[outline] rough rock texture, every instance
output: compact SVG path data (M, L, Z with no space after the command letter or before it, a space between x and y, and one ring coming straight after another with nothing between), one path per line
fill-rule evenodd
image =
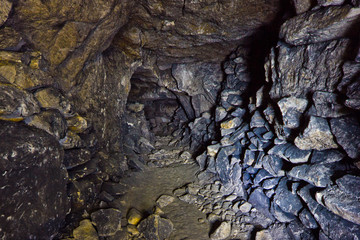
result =
M171 233L173 229L173 225L171 221L167 219L161 217L157 215L153 214L148 217L140 222L138 227L139 231L143 233L146 239L149 239L160 240L168 238Z
M337 144L334 141L333 136L330 130L330 127L326 119L318 117L311 116L308 125L304 131L302 135L298 136L295 140L295 145L299 148L305 150L311 149L322 150L337 148Z
M311 44L340 38L346 36L359 19L360 12L360 8L352 8L348 5L339 7L335 6L307 12L291 19L285 22L282 26L280 32L280 38L284 38L285 42L295 45Z
M268 72L268 77L272 79L273 84L270 94L272 98L278 98L291 96L302 97L306 97L309 92L317 91L322 91L333 92L342 75L341 70L341 65L350 42L346 39L340 39L342 40L337 40L301 46L290 47L280 43L272 52L270 56L270 64L275 67ZM292 63L289 65L289 60Z
M2 174L0 178L0 207L1 211L0 222L0 236L4 239L23 239L40 238L49 239L56 234L60 226L64 223L65 217L69 210L69 202L66 190L67 178L67 174L62 165L63 151L57 141L44 131L27 126L23 124L0 121L1 128L0 135L0 170Z

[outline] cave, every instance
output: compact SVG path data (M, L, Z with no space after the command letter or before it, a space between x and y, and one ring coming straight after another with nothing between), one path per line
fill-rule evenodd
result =
M174 240L231 240L284 240L335 240L360 239L360 0L186 0L182 1L162 0L69 0L66 4L60 0L1 0L0 5L0 239L119 240L125 239Z

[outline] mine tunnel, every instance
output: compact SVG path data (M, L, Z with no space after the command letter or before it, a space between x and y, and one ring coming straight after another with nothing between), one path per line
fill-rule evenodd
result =
M119 240L127 239L166 240L231 240L285 240L341 240L360 239L360 46L359 42L360 0L220 0L216 1L126 0L69 0L66 5L62 0L1 0L0 5L0 239Z

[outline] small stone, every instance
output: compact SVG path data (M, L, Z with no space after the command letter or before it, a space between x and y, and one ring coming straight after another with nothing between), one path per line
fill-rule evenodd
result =
M318 150L324 150L338 147L334 141L332 133L331 133L329 125L326 119L318 117L311 116L309 123L307 127L304 131L302 135L298 136L295 140L295 145L299 148L303 150L315 149Z
M250 195L248 202L254 206L257 210L261 212L267 217L271 219L274 219L272 214L270 212L270 199L266 196L261 188L256 188Z
M116 232L121 229L121 220L122 214L119 210L112 208L108 209L101 209L91 214L91 219L95 226L96 226L99 237L103 237L115 235Z
M169 220L153 214L141 221L138 227L139 231L144 235L145 239L159 240L163 240L168 238L173 230L173 223Z
M29 125L43 130L52 135L57 139L61 139L65 137L67 128L67 124L64 117L63 116L58 110L54 109L55 110L49 110L40 112L39 114L35 114L25 119L25 123Z
M137 113L142 111L144 108L144 104L138 103L130 103L126 105L128 109L132 111Z
M265 121L261 115L259 111L255 111L251 119L250 124L250 128L260 127L264 127L265 125Z
M239 210L243 213L249 213L252 207L252 205L250 203L246 202L244 204L240 205Z
M57 109L66 117L72 117L73 113L72 107L68 99L66 99L64 95L60 93L60 91L54 88L43 88L37 91L36 91L34 95L40 104L42 108L53 109Z
M303 209L299 214L299 218L301 222L302 222L304 226L310 229L314 229L318 228L318 225L316 221L312 215L307 209Z
M79 166L88 162L91 160L91 153L89 150L82 148L81 149L77 148L75 149L70 149L65 151L64 154L64 160L63 162L66 168L69 169Z
M221 123L221 128L226 129L230 129L237 128L242 122L243 121L239 118L235 118L231 119Z
M86 119L82 117L78 114L77 114L74 116L66 119L67 125L70 130L76 133L81 133L85 131L88 127L88 124Z
M81 140L80 136L75 133L71 131L67 131L66 136L62 139L59 140L59 142L64 148L65 149L69 149L81 147L83 144L82 140Z
M211 239L216 240L223 240L230 236L231 230L231 224L228 222L222 222L210 236Z
M326 150L320 151L314 150L312 153L310 161L312 163L333 163L341 161L344 157L344 154L336 150Z
M112 202L115 198L107 192L106 191L102 191L99 196L99 199L107 202Z
M132 225L127 225L126 228L127 228L127 232L131 234L132 236L136 236L140 234L140 233L136 226Z
M74 229L73 233L74 239L98 240L99 239L97 233L97 232L94 227L88 219L87 219L80 221L80 226L75 229Z
M225 200L230 201L231 201L235 200L238 196L234 194L232 194L228 196L225 198Z
M311 8L312 4L312 1L310 0L292 0L294 6L296 11L297 16L298 15L307 11Z
M130 209L127 215L128 223L132 225L136 225L135 226L141 221L142 217L142 215L137 209L133 208L131 209Z
M162 195L156 200L156 204L161 208L165 207L173 202L176 199L172 196L168 195Z
M213 156L211 157L215 157L219 150L221 146L222 145L218 143L218 144L211 145L207 146L207 151L208 155Z
M281 111L283 118L284 126L288 128L298 128L300 124L300 121L301 115L305 110L308 104L308 102L306 99L293 97L288 97L290 98L285 98L281 99L278 103L278 105Z
M273 239L269 231L270 230L262 230L257 232L256 233L255 240L273 240Z
M222 121L227 115L227 110L226 112L225 108L221 107L217 107L215 113L215 121L218 122Z
M275 217L279 222L285 223L290 222L296 219L296 218L293 214L285 212L279 207L276 203L272 202L271 209L271 211Z
M303 207L302 203L298 197L298 196L289 191L287 187L287 183L286 179L282 179L276 189L274 198L274 202L284 211L288 213L290 213L297 216L299 212Z

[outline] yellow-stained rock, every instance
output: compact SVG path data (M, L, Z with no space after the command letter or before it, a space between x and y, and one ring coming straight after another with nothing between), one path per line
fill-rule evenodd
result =
M94 227L88 219L87 219L80 221L80 226L76 228L73 232L74 239L77 240L98 240L98 236L96 231Z
M82 141L79 135L76 134L76 133L69 130L67 132L65 137L59 141L60 143L64 148L64 149L68 149L80 147L82 145Z
M51 109L57 109L66 117L67 117L71 116L72 112L72 106L67 98L58 90L54 88L50 87L48 88L41 89L35 92L35 96L39 103L40 103L41 107Z
M232 119L231 119L227 121L221 123L221 128L226 129L230 129L235 128L240 125L241 120L238 118L234 118Z
M142 217L142 215L137 209L133 208L128 212L127 219L128 217L128 223L132 225L136 225L141 221Z
M139 231L136 226L132 225L128 225L127 227L127 231L133 236L136 236L140 234Z
M82 117L78 114L77 114L74 116L66 119L69 130L70 130L76 133L80 133L85 131L88 128L88 124L86 119Z

